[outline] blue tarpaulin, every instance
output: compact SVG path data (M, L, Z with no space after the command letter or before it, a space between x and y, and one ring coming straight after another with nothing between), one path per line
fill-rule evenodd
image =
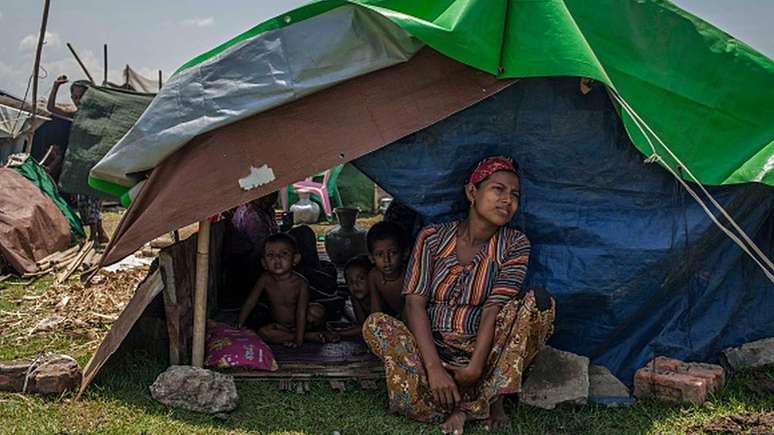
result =
M419 213L424 223L443 222L462 216L454 212L454 203L461 198L465 176L478 159L495 154L511 155L519 162L522 176L521 207L511 224L522 229L533 243L527 286L547 288L557 300L556 332L548 344L590 357L594 363L606 366L629 384L635 371L655 355L666 355L687 360L716 361L723 348L774 335L774 287L757 266L712 223L700 207L666 171L655 164L646 164L629 139L603 86L596 86L587 96L581 93L578 78L524 79L498 94L443 121L357 160L355 165L396 198ZM763 185L749 184L708 189L771 259L774 242L774 189Z

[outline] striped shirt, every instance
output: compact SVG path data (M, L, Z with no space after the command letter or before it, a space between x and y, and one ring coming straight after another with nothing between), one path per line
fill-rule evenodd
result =
M459 221L425 227L419 234L405 273L403 295L420 295L428 298L427 310L432 331L473 336L477 334L483 307L492 304L501 305L515 298L519 292L527 270L530 248L530 243L524 234L515 229L502 227L484 244L471 263L463 265L458 262L456 251Z

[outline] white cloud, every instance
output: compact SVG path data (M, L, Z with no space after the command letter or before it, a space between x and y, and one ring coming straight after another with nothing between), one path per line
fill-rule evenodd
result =
M1 10L0 13L0 21L3 17L2 11Z
M194 17L180 21L181 25L189 27L206 27L210 26L214 24L214 17Z
M19 43L19 51L25 51L34 50L37 46L38 34L31 34L24 37ZM62 44L59 36L57 33L49 32L45 32L45 37L44 42L46 47L58 47Z

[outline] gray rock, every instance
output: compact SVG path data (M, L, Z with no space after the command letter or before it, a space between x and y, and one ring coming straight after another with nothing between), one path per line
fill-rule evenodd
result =
M774 337L747 343L739 347L727 349L723 351L723 355L729 367L734 370L759 367L770 364L774 364Z
M589 358L559 350L546 346L537 354L522 386L520 401L528 405L546 409L553 409L560 404L586 404L589 391Z
M59 395L66 391L77 390L80 386L82 378L82 372L77 362L71 356L54 354L41 356L32 361L0 362L0 391L22 392Z
M223 374L209 370L187 366L171 366L165 372L161 373L150 387L151 394L154 399L168 406L180 408L203 413L218 414L233 411L238 406L238 396L233 376Z
M591 364L589 368L589 400L595 403L607 406L617 406L634 404L629 389L605 367Z

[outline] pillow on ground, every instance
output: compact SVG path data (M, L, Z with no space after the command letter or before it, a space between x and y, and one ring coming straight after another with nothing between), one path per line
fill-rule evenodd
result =
M248 329L240 329L216 322L208 322L206 346L207 351L205 366L220 369L245 369L271 371L278 371L278 366L270 348L255 332Z

